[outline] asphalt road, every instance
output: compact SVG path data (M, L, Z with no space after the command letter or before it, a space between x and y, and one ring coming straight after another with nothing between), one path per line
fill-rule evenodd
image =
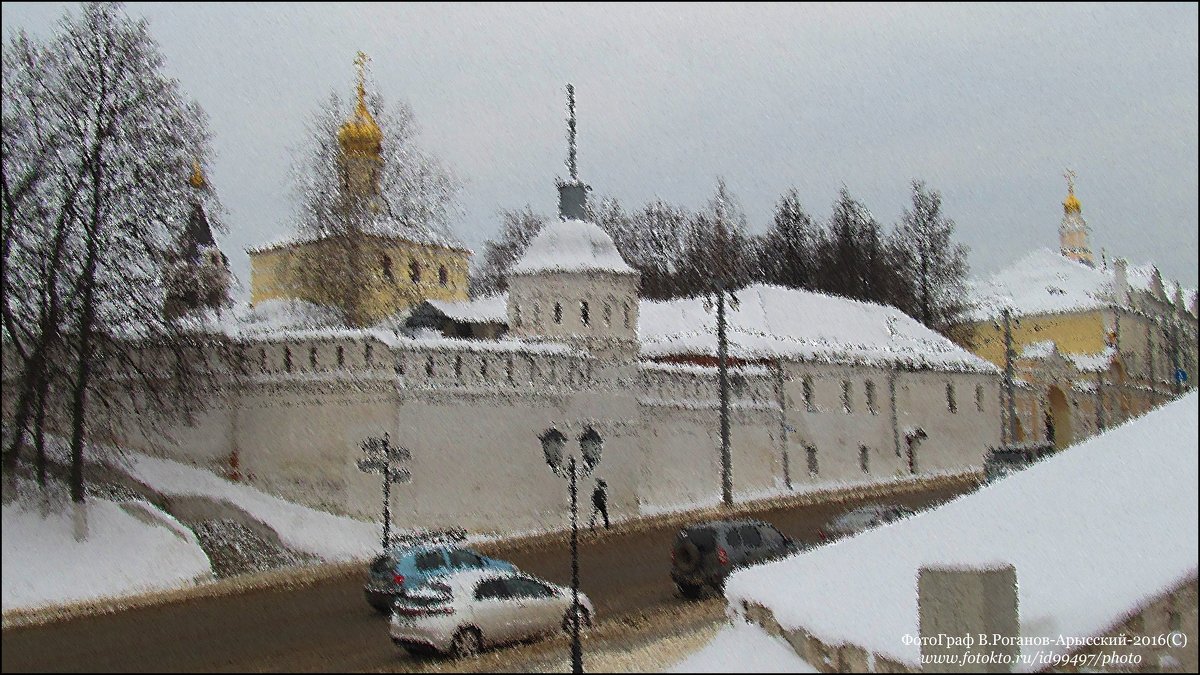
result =
M369 608L361 592L364 572L299 588L259 590L236 596L196 599L181 603L129 610L111 615L81 618L40 626L5 629L0 660L4 672L33 671L69 672L128 671L333 671L426 670L428 664L413 660L391 644L387 634L386 619ZM582 536L580 544L581 588L593 600L601 623L687 601L680 599L669 577L669 546L680 524L664 523L649 529ZM511 560L523 570L564 585L570 582L570 549L559 541L549 545L515 548L503 543L480 547L489 554ZM786 534L800 541L812 541L818 528L856 502L786 507L757 512L753 515L774 524ZM909 493L885 500L918 508L953 497L965 488Z

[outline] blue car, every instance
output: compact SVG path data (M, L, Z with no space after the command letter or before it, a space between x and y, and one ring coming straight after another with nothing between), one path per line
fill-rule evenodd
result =
M381 613L390 614L393 601L408 590L419 587L431 579L464 570L491 570L515 572L517 568L509 562L490 558L468 549L449 544L417 544L393 547L386 554L375 557L370 566L368 580L363 589L369 604Z

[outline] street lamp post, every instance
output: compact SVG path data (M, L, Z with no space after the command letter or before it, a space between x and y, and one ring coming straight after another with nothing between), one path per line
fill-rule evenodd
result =
M382 474L383 480L383 522L382 547L386 553L390 539L390 484L395 483L408 483L411 479L410 471L401 466L393 466L393 463L404 463L411 459L411 452L405 448L391 445L389 436L386 432L383 437L367 437L360 446L365 456L356 461L358 467L362 472Z
M539 437L546 462L555 474L567 478L569 482L572 533L571 542L572 591L571 629L572 635L571 656L573 673L583 673L579 613L579 586L577 481L579 477L590 475L600 460L602 449L602 439L596 431L589 426L579 438L580 454L572 452L567 456L567 437L556 429L549 429Z

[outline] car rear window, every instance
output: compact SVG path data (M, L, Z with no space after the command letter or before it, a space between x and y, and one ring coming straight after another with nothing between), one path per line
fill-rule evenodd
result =
M762 543L762 537L756 526L752 525L748 525L740 528L743 542L746 547L759 547Z
M715 533L712 527L693 527L685 530L680 534L691 540L701 552L710 552L716 549Z
M741 548L743 545L743 539L739 528L731 528L725 532L725 540L728 546L735 549Z
M415 557L415 564L418 570L423 571L429 571L439 569L445 567L445 560L440 550L422 552Z

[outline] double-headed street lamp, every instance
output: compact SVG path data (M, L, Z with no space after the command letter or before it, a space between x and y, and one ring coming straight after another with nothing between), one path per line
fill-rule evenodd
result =
M362 472L382 474L383 480L383 523L382 546L385 552L389 546L390 536L390 484L395 483L408 483L411 479L411 473L402 466L393 466L393 464L401 464L411 459L411 452L405 448L391 445L389 436L386 432L383 437L367 437L360 446L365 456L356 461L358 467Z
M582 673L582 652L580 632L578 529L577 483L579 476L588 477L600 461L603 443L599 434L588 426L578 439L579 454L568 449L567 437L555 428L548 429L539 437L546 461L555 474L569 479L572 534L571 543L572 579L572 601L571 620L572 642L571 653L573 673Z

